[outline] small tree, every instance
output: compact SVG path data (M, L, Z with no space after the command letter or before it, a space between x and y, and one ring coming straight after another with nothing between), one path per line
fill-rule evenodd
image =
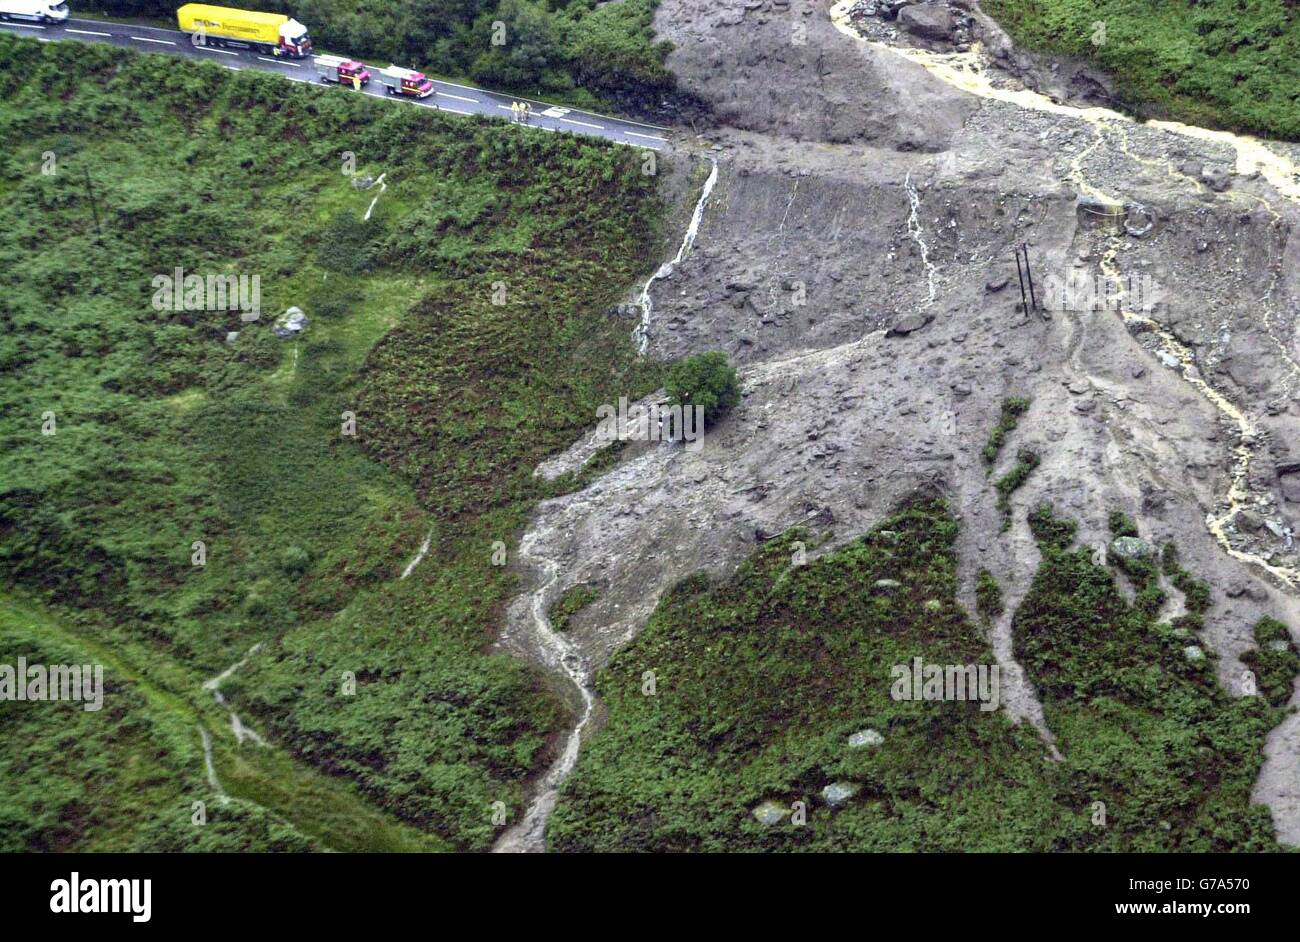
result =
M666 390L674 405L703 407L705 425L711 424L740 400L740 388L736 370L728 364L726 355L718 350L689 356L677 362L669 369L665 383Z

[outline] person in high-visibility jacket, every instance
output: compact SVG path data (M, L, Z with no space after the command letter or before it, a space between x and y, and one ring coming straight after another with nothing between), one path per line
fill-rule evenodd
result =
M355 91L360 91L362 87L361 79L359 74L354 73L352 77L352 83Z

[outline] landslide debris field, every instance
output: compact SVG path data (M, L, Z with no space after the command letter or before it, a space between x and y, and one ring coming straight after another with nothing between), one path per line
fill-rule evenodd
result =
M128 110L103 137L55 123L68 145L111 163L129 183L103 198L111 220L169 219L161 190L127 171L146 151L215 179L255 165L271 173L245 239L202 212L128 254L116 233L100 245L70 181L30 181L12 165L0 182L0 200L39 200L41 228L128 276L184 250L193 265L250 257L293 277L269 305L302 299L313 324L287 344L250 327L226 346L227 325L148 325L150 342L84 332L133 298L100 284L91 308L70 302L92 273L45 264L22 278L3 353L27 385L7 391L4 437L17 443L0 496L0 561L12 597L0 612L1 661L31 648L78 660L110 655L125 699L111 730L72 753L73 782L50 751L0 750L0 775L42 783L0 800L0 847L53 849L894 850L1269 850L1300 845L1300 339L1300 146L1126 115L1123 89L1089 63L1021 50L973 1L660 0L652 21L680 100L699 105L647 177L642 152L357 101L323 106L308 87L279 102L271 79L201 70L207 109L191 117L179 90ZM594 434L599 404L658 400L666 362L721 350L740 373L741 399L692 447L666 441L603 445ZM104 114L153 59L103 50L74 63L51 45L3 40L29 82L0 113L23 133L62 107ZM891 697L891 668L917 659L998 666L999 708ZM25 417L48 407L29 391L57 381L74 390L55 403L79 443L115 442L121 418L153 432L115 459L107 445L41 466ZM315 198L320 236L288 235L275 208ZM271 115L277 135L226 151L225 134ZM194 799L213 801L220 830L197 837L186 827ZM103 795L89 785L112 741L127 756ZM202 575L182 564L205 527L218 547ZM388 173L372 227L349 227L376 193L359 187ZM356 184L338 176L340 142L365 155ZM1027 256L1038 306L1022 307L1015 249ZM24 263L33 243L16 229L0 253ZM80 496L99 477L119 487L83 511ZM41 549L25 535L35 519L59 541ZM338 435L342 409L359 417L356 443ZM182 343L184 371L149 353ZM312 153L297 150L294 119L311 125ZM77 316L42 328L42 304ZM505 309L487 287L512 272ZM203 133L217 158L179 143ZM151 127L152 144L113 138Z
M1258 739L1219 769L1197 768L1181 750L1216 750L1204 730L1143 727L1146 711L1227 724L1264 658L1282 657L1275 704L1293 706L1294 634L1300 622L1300 372L1297 148L1168 125L1144 126L1085 97L1101 85L1079 64L1062 70L1014 49L996 25L964 4L925 4L940 28L912 33L897 20L839 4L664 0L654 21L682 89L708 102L721 125L694 140L720 168L691 253L652 286L648 353L665 359L721 348L741 367L744 397L700 449L636 445L586 490L544 502L524 539L534 587L513 605L502 647L529 655L546 629L534 618L574 586L599 586L599 596L566 620L563 654L598 694L586 746L559 797L551 838L564 848L830 847L1241 848L1300 841L1300 724L1292 711L1271 713ZM944 784L889 772L915 749L909 724L854 693L889 675L855 660L900 621L861 581L836 586L858 603L836 621L837 591L791 589L767 542L797 526L831 565L918 493L940 497L952 518L950 587L904 563L902 583L946 612L950 592L1002 668L1004 714L1035 734L1008 771L977 762ZM1057 824L1007 834L984 815L966 815L963 836L924 824L882 837L924 810L990 800L1001 775L1020 775L1026 792L1083 822L1093 793L1112 810L1110 833ZM1075 527L1068 575L1031 530L1030 512L1044 506ZM1105 310L1068 309L1061 285L1095 278L1113 286ZM1021 311L1013 246L1026 244L1045 314ZM990 462L983 450L1009 399L1028 403ZM1199 708L1165 688L1161 671L1218 691ZM941 720L926 727L959 766L973 746ZM1081 766L1097 769L1098 783L1064 797L1055 785ZM819 822L802 837L790 832L789 807L802 799ZM1251 781L1231 799L1211 795L1229 766ZM873 760L847 743L864 726L884 735ZM1138 542L1115 547L1114 514L1130 520ZM977 586L995 584L998 611L977 613ZM1141 649L1156 659L1141 682L1126 667ZM1257 819L1264 805L1271 819L1255 835L1227 821ZM638 691L644 671L657 672L654 698ZM1123 604L1090 594L1113 581ZM1090 707L1110 718L1095 726L1078 720ZM855 796L822 795L840 778ZM702 592L710 614L684 614ZM1145 557L1121 569L1125 547ZM1087 210L1121 206L1109 219Z

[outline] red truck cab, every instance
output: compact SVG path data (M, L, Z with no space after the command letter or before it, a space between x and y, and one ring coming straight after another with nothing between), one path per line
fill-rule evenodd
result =
M358 61L332 56L317 56L316 65L320 79L326 82L335 82L341 85L358 86L366 86L372 77L364 64Z

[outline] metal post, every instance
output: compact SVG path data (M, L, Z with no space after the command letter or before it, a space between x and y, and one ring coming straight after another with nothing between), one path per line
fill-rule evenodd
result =
M1021 248L1024 254L1026 279L1028 284L1030 299L1034 312L1038 309L1029 263L1027 244L1022 243Z
M1028 304L1025 287L1025 281L1021 263L1021 257L1018 247L1015 251L1015 257L1022 301L1022 309L1028 317Z

